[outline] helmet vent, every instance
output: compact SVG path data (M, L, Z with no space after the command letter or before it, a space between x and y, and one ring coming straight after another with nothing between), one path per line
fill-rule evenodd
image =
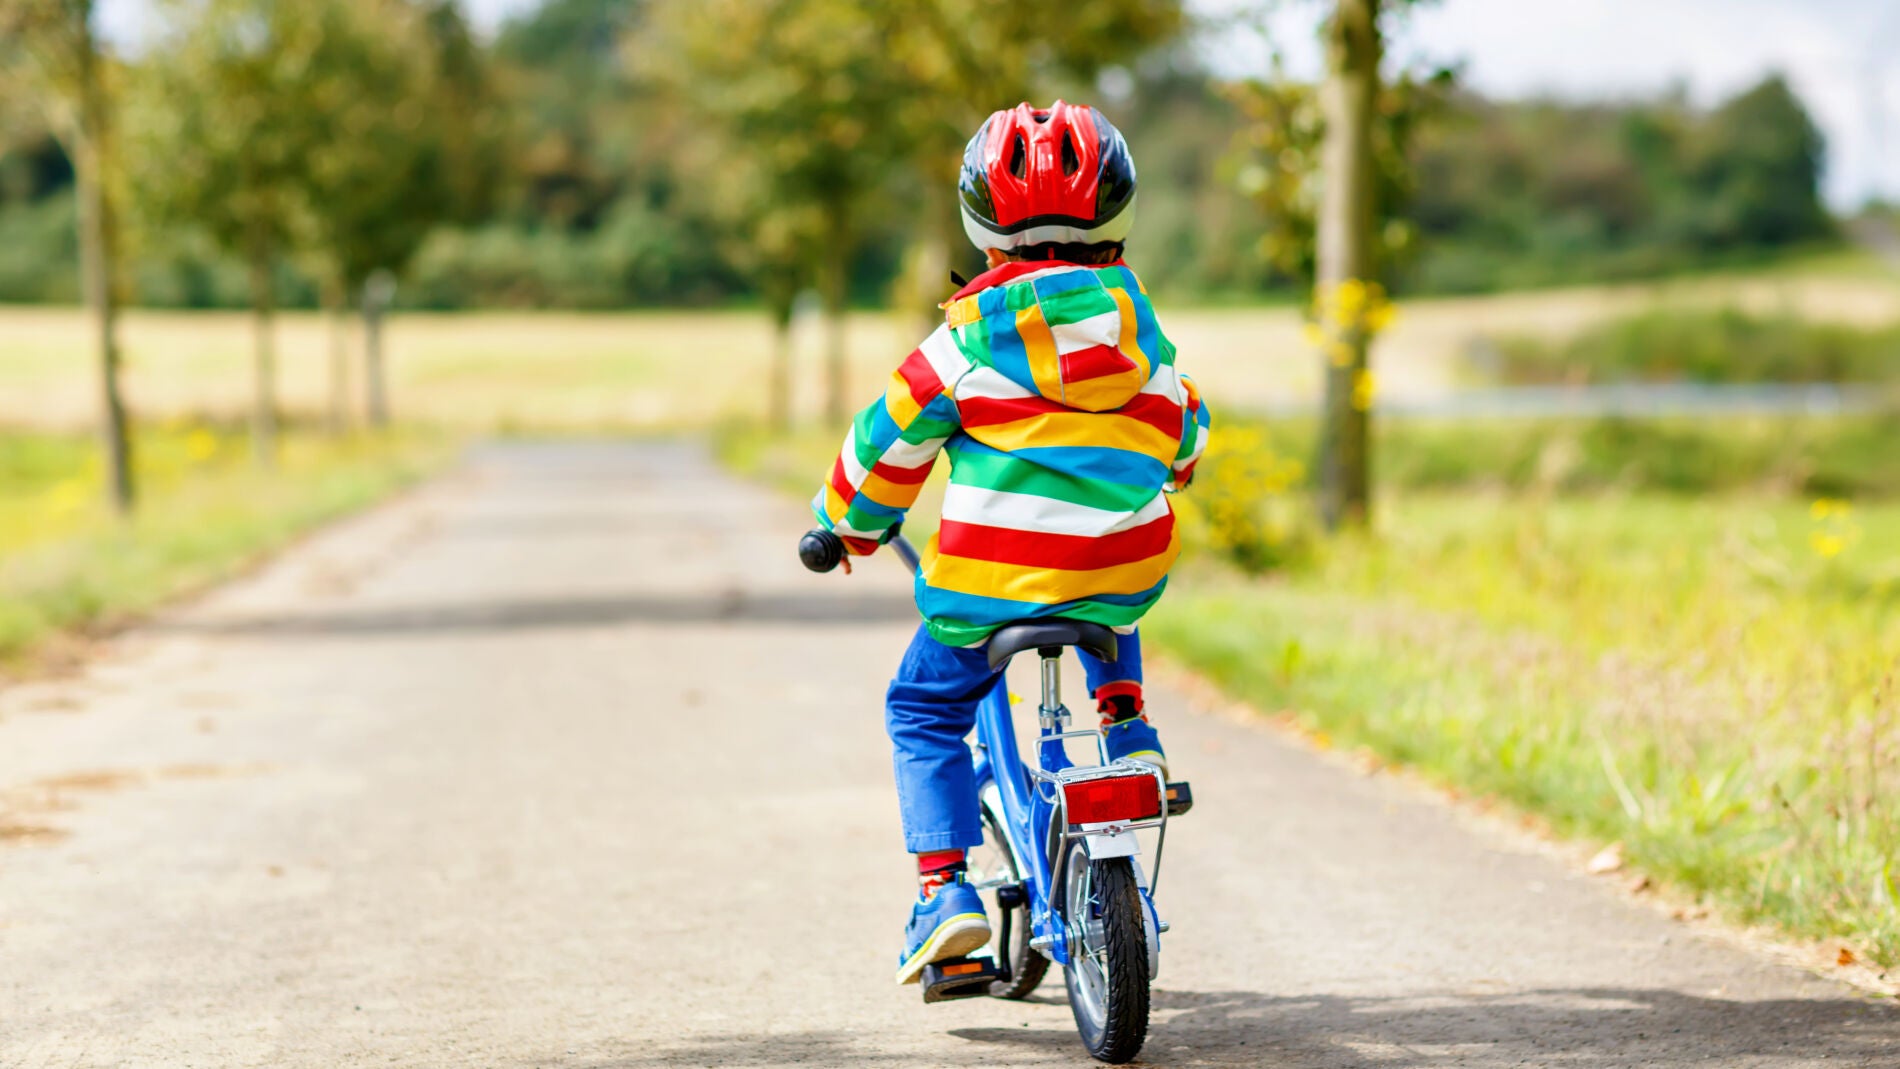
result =
M1064 130L1061 159L1064 176L1074 176L1080 169L1080 161L1075 146L1072 133Z
M1011 147L1011 155L1008 169L1010 174L1017 179L1024 179L1026 175L1026 162L1027 148L1025 138L1019 133L1013 139Z

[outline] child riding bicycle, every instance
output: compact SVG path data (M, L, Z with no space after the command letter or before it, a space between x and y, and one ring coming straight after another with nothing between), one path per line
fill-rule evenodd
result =
M968 743L978 703L996 679L981 647L998 627L1056 615L1102 624L1124 634L1113 662L1080 653L1110 759L1134 758L1166 769L1165 752L1144 711L1137 621L1160 597L1180 544L1167 494L1187 484L1206 445L1209 416L1192 382L1180 373L1143 287L1121 258L1134 213L1137 174L1122 134L1094 108L1057 102L1047 110L1024 105L991 114L967 145L958 186L965 232L986 255L989 268L945 302L946 320L899 366L885 395L858 414L812 510L852 554L869 554L892 537L941 451L952 463L939 532L924 551L915 596L924 619L887 692L887 713L906 849L917 858L920 888L899 958L898 983L915 983L925 964L973 952L992 938L984 904L963 878L966 850L984 841Z

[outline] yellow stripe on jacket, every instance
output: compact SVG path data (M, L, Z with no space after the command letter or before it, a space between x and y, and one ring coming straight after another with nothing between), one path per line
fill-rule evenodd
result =
M1040 306L1033 305L1016 311L1016 329L1024 348L1029 368L1041 394L1046 397L1059 398L1063 396L1064 385L1061 374L1060 357L1052 331L1043 318Z
M1180 440L1141 420L1116 414L1066 411L1043 413L1008 422L964 428L966 435L1005 453L1020 449L1074 446L1123 449L1153 457L1165 464L1173 462L1179 450Z

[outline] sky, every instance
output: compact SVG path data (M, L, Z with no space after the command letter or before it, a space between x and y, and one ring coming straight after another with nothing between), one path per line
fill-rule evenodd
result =
M1611 98L1654 93L1680 82L1698 103L1712 103L1777 69L1789 78L1828 140L1824 193L1836 207L1853 207L1876 193L1900 201L1900 0L1440 0L1410 15L1390 32L1390 55L1461 64L1466 84L1490 95L1509 97L1548 94L1577 98ZM1269 26L1292 74L1312 75L1321 63L1313 29L1327 5L1319 0L1280 0ZM1233 74L1262 68L1268 52L1243 34L1209 34L1204 45L1218 70ZM102 0L109 34L134 40L152 0ZM539 0L463 0L474 24L489 33L507 17L535 7ZM1251 4L1246 0L1188 0L1195 11L1214 18Z

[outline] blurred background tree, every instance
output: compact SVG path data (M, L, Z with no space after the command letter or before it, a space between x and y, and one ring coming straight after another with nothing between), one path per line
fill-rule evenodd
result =
M311 153L300 193L312 219L312 243L321 256L323 302L339 318L378 270L403 275L432 230L447 223L476 223L492 207L500 177L503 143L488 73L457 7L446 0L357 0L329 8L325 63L311 65L312 121L322 123L322 150ZM365 410L372 426L388 422L379 320L365 301ZM347 411L345 360L340 331L333 331L330 420L340 430Z
M131 167L141 206L154 227L201 227L222 249L245 264L254 328L251 433L254 459L266 467L273 462L277 429L273 324L278 272L283 256L314 232L307 186L319 151L334 151L339 145L329 128L337 101L325 99L329 81L356 59L346 12L336 0L285 5L263 0L175 0L166 7L171 33L139 68L133 96Z
M874 219L893 205L886 192L892 172L915 150L916 132L901 122L903 100L915 90L892 43L903 34L909 11L868 0L797 0L775 5L719 0L699 4L667 6L642 54L676 56L677 62L659 67L697 114L720 130L724 152L753 162L764 182L771 211L811 214L818 223L811 274L825 307L825 410L829 418L842 419L846 411L845 321L850 267Z
M13 100L33 96L47 103L48 126L60 141L67 167L62 170L75 187L81 290L92 316L100 396L99 429L110 501L117 513L130 513L136 498L127 413L121 386L117 320L118 296L117 220L109 185L109 168L113 167L111 64L97 35L92 0L0 0L0 87ZM31 185L59 179L62 171L43 149L52 147L49 138L36 161L29 161L25 178ZM8 87L8 74L20 84Z
M865 182L844 261L844 301L897 304L932 317L947 267L974 270L948 194L958 148L992 107L1062 95L1098 102L1128 134L1142 165L1142 222L1132 254L1152 290L1177 299L1301 298L1311 279L1312 167L1321 133L1317 88L1277 76L1237 80L1214 73L1178 2L1118 0L1057 17L1034 5L932 0L893 20L876 4L819 59L767 40L741 63L739 45L771 15L793 35L854 11L848 3L650 5L633 0L551 0L503 24L490 40L470 39L447 0L350 0L354 22L446 27L445 52L413 51L391 85L421 101L455 83L468 93L453 106L421 105L431 117L417 156L444 152L462 161L444 171L493 195L449 197L406 262L399 300L407 307L640 307L763 301L766 289L748 238L758 219L713 193L728 168L753 166L728 117L774 115L779 89L807 76L839 87L845 107L808 92L811 116L827 108L880 140L850 149ZM1373 141L1382 210L1382 280L1394 293L1451 293L1648 277L1758 259L1833 235L1818 193L1821 140L1787 83L1771 79L1709 109L1672 94L1613 103L1489 100L1400 66L1382 93ZM0 301L74 300L78 295L75 180L44 113L0 101ZM244 306L254 291L243 259L190 219L142 227L125 265L129 296L139 304L190 307ZM136 109L151 67L179 67L170 44L227 5L195 1L160 4L161 43L140 48L129 70ZM323 304L334 269L309 238L274 267L275 299L299 307ZM749 136L782 175L816 174L822 153L780 160L764 150L778 137L764 120ZM732 29L700 56L662 43L722 21ZM411 111L395 100L361 119L315 118L317 130ZM1263 210L1262 200L1305 203L1293 217ZM353 169L326 154L320 161L330 182ZM807 260L799 288L815 284L817 264ZM878 198L915 210L871 211Z

